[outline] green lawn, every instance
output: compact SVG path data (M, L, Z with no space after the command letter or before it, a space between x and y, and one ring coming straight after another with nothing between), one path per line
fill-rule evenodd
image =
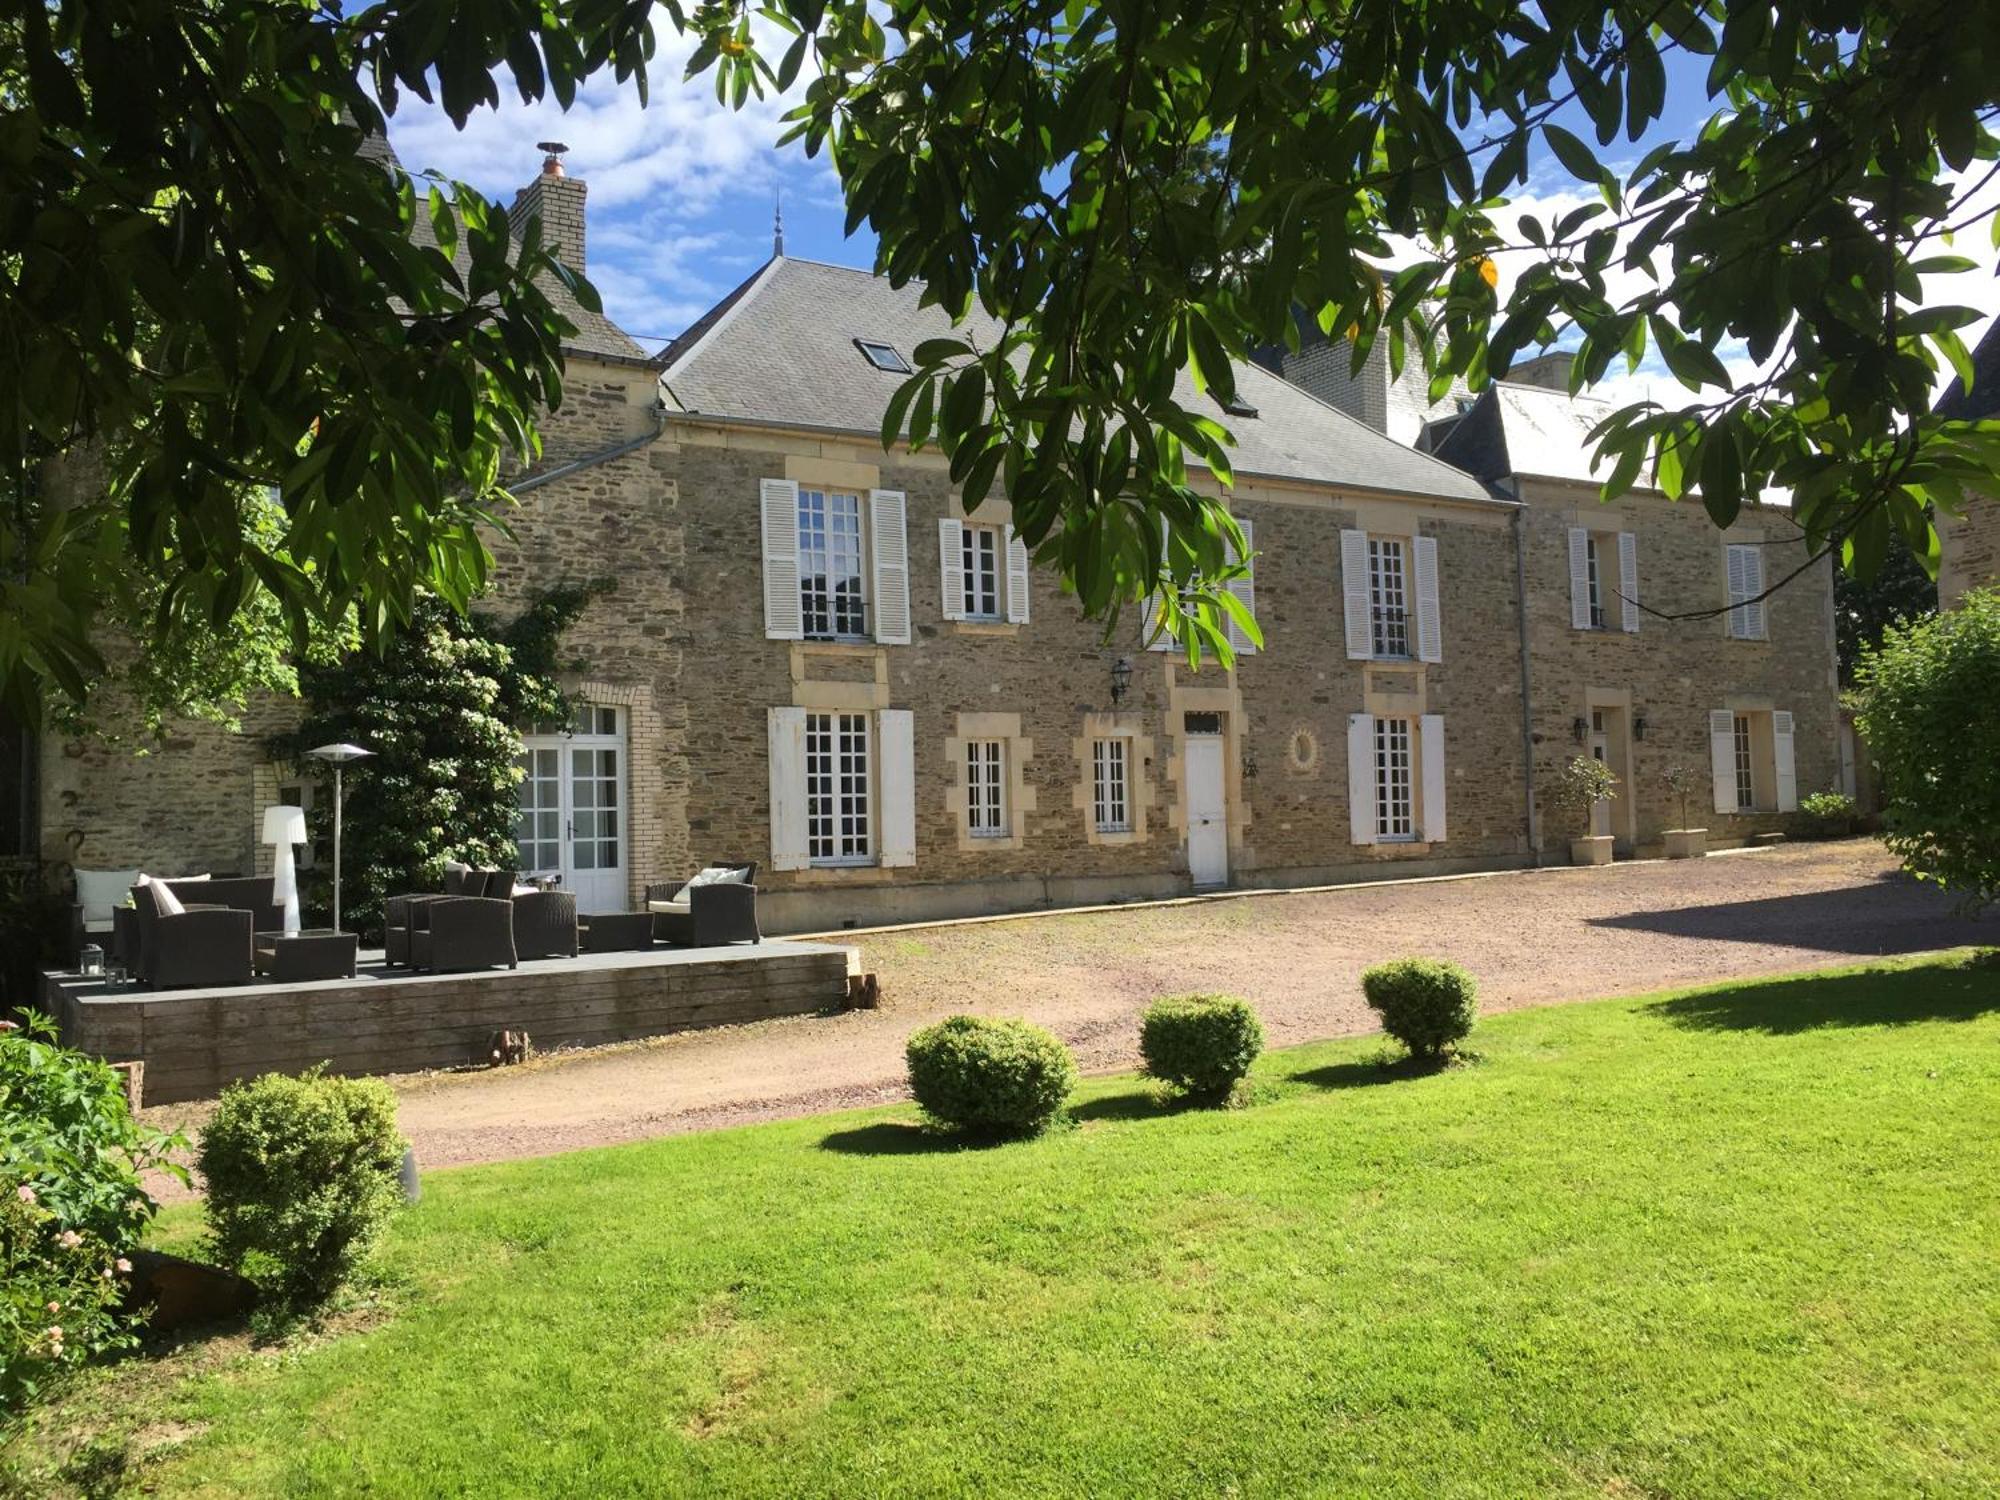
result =
M758 1495L1878 1495L2000 1493L2000 966L1958 955L1884 968L1516 1013L1481 1025L1476 1064L1422 1077L1380 1067L1381 1042L1330 1043L1265 1058L1255 1105L1229 1113L1162 1113L1130 1078L1092 1085L1077 1129L1031 1145L940 1150L904 1110L868 1111L433 1176L387 1247L395 1313L369 1329L295 1348L124 1369L69 1402L174 1437L127 1472L162 1494Z

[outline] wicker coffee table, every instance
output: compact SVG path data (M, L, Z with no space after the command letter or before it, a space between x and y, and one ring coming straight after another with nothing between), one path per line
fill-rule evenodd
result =
M325 930L308 930L289 936L281 932L258 932L253 937L253 972L281 983L355 977L358 948L358 934Z
M585 952L640 951L653 946L653 920L651 912L589 914L580 918L582 947Z

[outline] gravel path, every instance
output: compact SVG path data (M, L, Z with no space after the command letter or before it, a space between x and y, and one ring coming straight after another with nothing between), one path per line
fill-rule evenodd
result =
M1963 920L1940 895L1901 876L1876 842L1859 840L1713 857L1700 862L1626 864L1598 870L1563 869L946 926L858 936L865 967L881 974L883 1009L714 1030L538 1060L517 1070L397 1078L402 1124L426 1167L503 1160L902 1098L902 1044L913 1028L960 1009L1025 1016L1051 1027L1074 1048L1084 1071L1112 1071L1136 1065L1136 1015L1160 993L1225 990L1253 1001L1274 1047L1374 1029L1355 980L1369 963L1413 952L1459 960L1479 977L1484 1010L1629 993L1729 977L1850 964L1873 956L2000 941L2000 918ZM159 1124L199 1124L204 1106L168 1106L146 1112Z

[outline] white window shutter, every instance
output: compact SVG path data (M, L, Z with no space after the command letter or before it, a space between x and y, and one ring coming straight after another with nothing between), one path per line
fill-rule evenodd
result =
M808 863L805 750L806 709L791 707L775 707L768 709L771 855L772 868L779 870L804 869Z
M1719 814L1732 814L1737 811L1736 796L1734 736L1734 713L1729 710L1713 710L1709 715L1713 788L1713 810Z
M871 492L871 539L872 544L875 624L874 639L881 644L908 644L910 640L910 605L905 493L899 491L877 490Z
M1147 596L1141 607L1141 645L1146 650L1163 652L1177 649L1179 645L1177 638L1162 628L1159 621L1160 597L1156 594ZM1164 553L1169 537L1169 524L1162 516L1161 523L1162 549Z
M1249 556L1248 569L1242 576L1230 580L1227 588L1255 618L1255 550L1253 525L1248 519L1237 518ZM1242 655L1255 654L1258 648L1232 618L1226 622L1228 639L1233 649ZM1235 548L1231 545L1228 550L1228 559L1232 564L1239 560Z
M1588 563L1589 533L1585 527L1571 527L1568 531L1568 549L1573 628L1581 630L1592 628L1588 581Z
M881 804L879 862L884 867L913 866L916 860L913 716L910 710L885 709L878 711L879 781Z
M1374 746L1374 717L1368 714L1350 714L1348 718L1348 769L1351 841L1358 845L1377 842L1375 751Z
M1027 623L1030 617L1030 565L1027 545L1019 539L1013 527L1008 524L1003 532L1006 570L1006 620L1015 623Z
M1781 813L1794 812L1797 807L1797 785L1795 763L1795 730L1793 714L1788 711L1774 711L1772 715L1773 744L1775 768L1775 783L1777 810Z
M798 553L797 485L789 480L767 479L761 481L763 576L767 638L795 640L803 638L803 615Z
M958 519L942 518L939 523L940 575L943 618L948 621L964 619L964 570L962 524Z
M1341 533L1341 561L1344 598L1344 620L1347 656L1351 659L1371 659L1373 654L1368 569L1368 541L1366 531L1345 528Z
M1441 662L1441 619L1436 539L1417 535L1413 540L1413 558L1417 602L1416 617L1418 656L1420 660L1433 663Z
M1422 782L1422 836L1425 843L1438 844L1446 841L1446 791L1444 721L1442 715L1428 714L1420 718L1420 750Z
M1746 639L1761 640L1766 636L1765 612L1766 602L1755 598L1764 591L1763 553L1759 545L1743 548L1744 564L1745 598L1757 601L1745 604Z
M1640 619L1636 551L1636 534L1622 531L1618 536L1618 550L1622 612L1622 628L1625 633L1637 633L1640 628Z

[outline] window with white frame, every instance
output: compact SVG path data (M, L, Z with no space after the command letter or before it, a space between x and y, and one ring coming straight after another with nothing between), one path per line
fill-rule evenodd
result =
M1094 739L1092 747L1093 791L1093 814L1096 830L1101 833L1130 832L1132 827L1129 770L1129 740L1120 737Z
M1404 541L1400 538L1372 536L1368 538L1370 611L1373 655L1377 657L1401 658L1410 656L1410 646Z
M1002 572L1003 539L1000 527L967 523L961 528L960 537L962 560L962 605L964 619L996 622L1003 617Z
M1590 629L1606 629L1603 586L1602 537L1594 532L1586 537L1587 581L1587 596Z
M804 635L809 640L859 640L867 637L862 508L859 494L805 488L798 488L798 559Z
M1411 721L1407 718L1379 717L1374 720L1375 749L1376 838L1383 842L1415 840Z
M1007 816L1005 742L998 739L974 739L966 743L966 806L969 833L975 837L1006 837L1010 832Z
M810 712L805 717L807 855L809 864L827 866L868 863L874 854L872 814L869 715L856 713Z
M1749 715L1738 713L1734 717L1733 744L1736 806L1739 811L1752 811L1757 805L1755 742L1753 722Z

